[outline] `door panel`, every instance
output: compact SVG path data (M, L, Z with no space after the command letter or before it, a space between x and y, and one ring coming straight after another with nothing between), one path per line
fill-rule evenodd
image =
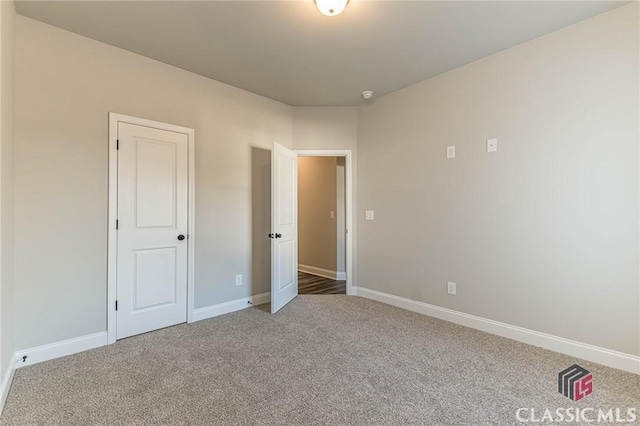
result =
M176 186L176 161L177 157L176 144L145 140L135 140L136 174L135 202L136 216L136 227L140 228L159 227L170 227L175 228Z
M134 301L131 311L136 312L145 309L161 307L170 304L175 304L178 284L176 274L176 248L167 248L140 250L133 251L134 261L133 291Z
M297 158L290 158L284 155L280 152L278 161L277 170L279 182L278 183L279 197L277 226L284 227L290 227L295 225L295 220L297 209L297 203L294 202L296 198L297 192L295 193L291 190L294 186L294 182L297 178Z
M297 277L297 273L292 266L294 266L295 258L294 241L288 241L277 245L278 255L280 260L279 264L278 279L278 286L281 291L294 284L294 277Z
M187 309L187 241L176 238L181 234L187 235L188 191L188 135L125 123L118 123L118 210L117 281L116 296L118 303L116 317L117 339L185 322Z
M272 242L271 246L272 260L271 307L271 312L275 313L298 295L297 266L298 262L297 247L297 155L298 154L274 142L272 152Z

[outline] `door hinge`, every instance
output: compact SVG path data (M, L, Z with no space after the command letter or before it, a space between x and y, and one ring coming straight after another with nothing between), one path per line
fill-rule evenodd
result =
M117 312L118 308L118 302L116 299L115 304L115 309Z
M116 149L119 150L119 139L117 139L117 145Z
M119 220L116 220L116 230L120 229L119 228Z

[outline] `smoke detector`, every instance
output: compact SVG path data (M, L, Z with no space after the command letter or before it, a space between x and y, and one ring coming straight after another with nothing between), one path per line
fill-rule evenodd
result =
M373 91L367 90L362 92L362 97L366 100L368 100L372 98L374 93Z

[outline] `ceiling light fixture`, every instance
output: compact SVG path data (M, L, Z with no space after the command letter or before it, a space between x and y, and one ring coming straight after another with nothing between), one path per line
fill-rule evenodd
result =
M362 92L362 97L366 100L368 100L372 98L374 93L373 91L367 90Z
M321 13L327 16L335 16L341 13L345 8L349 0L314 0L314 2Z

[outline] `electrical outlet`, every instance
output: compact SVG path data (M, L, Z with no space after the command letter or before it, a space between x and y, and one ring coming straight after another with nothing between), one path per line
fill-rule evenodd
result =
M451 146L447 146L446 151L447 160L448 159L455 158L456 154L455 146L453 145Z
M454 282L447 282L447 293L450 295L456 295L456 283Z
M243 278L241 274L235 276L235 285L237 286L241 286L243 283Z

